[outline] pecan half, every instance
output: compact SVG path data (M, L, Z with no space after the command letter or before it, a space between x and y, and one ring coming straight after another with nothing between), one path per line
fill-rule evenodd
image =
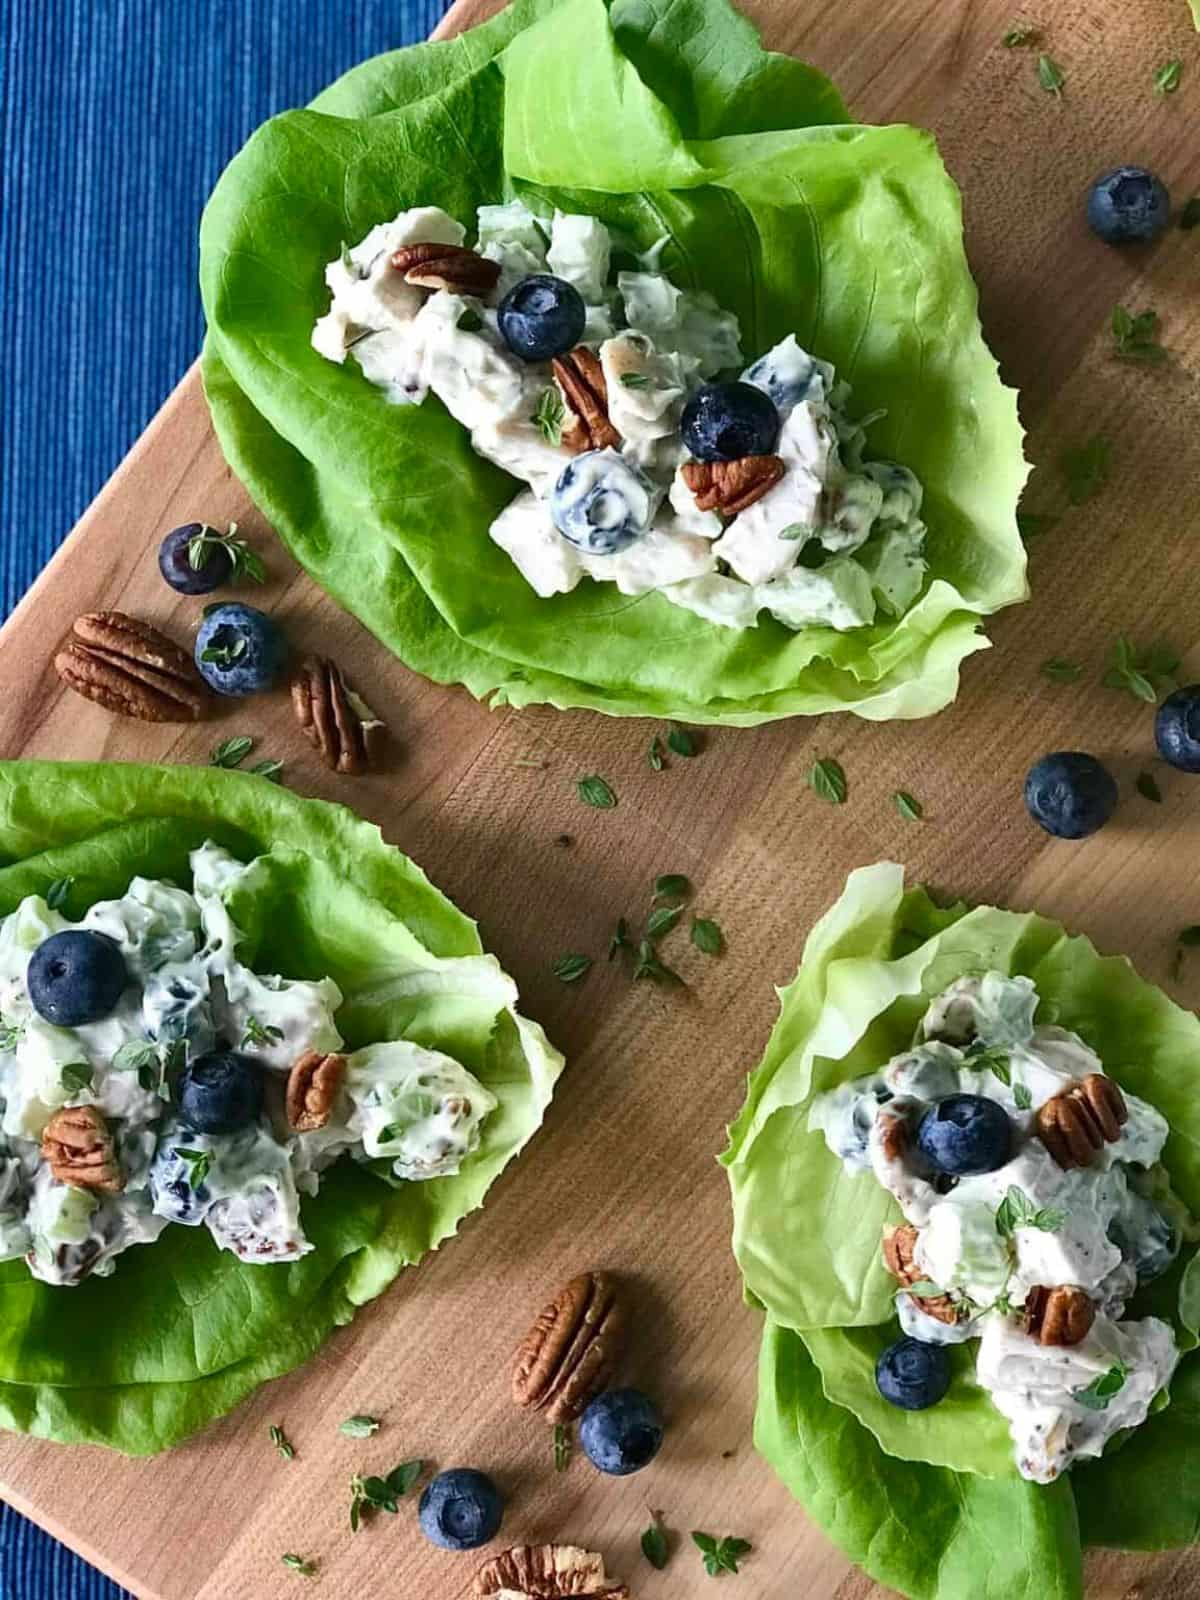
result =
M1082 1288L1075 1286L1033 1286L1027 1293L1024 1308L1024 1330L1044 1346L1071 1346L1079 1344L1086 1336L1092 1326L1096 1311L1095 1304Z
M55 1181L80 1188L115 1194L124 1188L125 1178L116 1157L113 1138L102 1115L93 1105L62 1108L51 1117L43 1132L41 1150L42 1158L47 1161Z
M885 1158L890 1161L900 1160L908 1148L908 1124L904 1117L884 1108L877 1113L877 1125L880 1130L880 1148Z
M309 1050L303 1053L292 1066L288 1079L285 1099L287 1119L291 1128L299 1132L315 1131L327 1124L345 1075L346 1061L342 1055Z
M482 1599L502 1594L515 1600L567 1600L571 1597L582 1597L586 1600L629 1600L629 1586L608 1577L602 1555L569 1545L545 1544L537 1546L515 1546L488 1561L476 1574L473 1593Z
M386 739L386 727L346 681L336 663L326 658L313 656L302 661L292 682L292 701L297 720L327 767L341 774L359 775L377 765Z
M390 257L391 266L403 274L406 282L415 286L461 294L482 295L494 289L500 277L501 265L465 247L431 242L420 242L400 247Z
M701 511L716 511L730 519L757 501L784 476L785 464L780 457L773 455L750 456L727 462L712 462L688 461L681 469L683 480L695 498L697 507Z
M151 625L120 612L100 612L82 615L53 661L59 677L70 689L114 712L142 720L156 722L184 722L200 719L210 707L211 699L190 656Z
M918 1235L917 1228L909 1223L887 1229L883 1237L882 1252L886 1267L904 1288L921 1281L924 1275L915 1264L914 1256ZM917 1298L917 1303L925 1314L947 1325L954 1325L958 1320L958 1310L950 1295L943 1294L938 1296Z
M1128 1113L1121 1091L1113 1080L1101 1074L1091 1074L1041 1105L1035 1117L1035 1132L1059 1166L1065 1169L1089 1166L1105 1143L1117 1140Z
M563 430L562 441L573 453L606 448L616 448L620 443L620 435L609 420L606 382L599 358L583 345L566 354L552 360L552 370L565 403L575 417L571 427Z
M625 1317L612 1280L604 1273L584 1273L570 1280L541 1312L513 1356L512 1396L519 1406L543 1411L554 1424L572 1421L613 1376L625 1337Z

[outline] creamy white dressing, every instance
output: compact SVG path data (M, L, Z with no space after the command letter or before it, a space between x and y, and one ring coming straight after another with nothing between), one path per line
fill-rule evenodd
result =
M541 598L569 592L587 577L634 596L655 592L719 627L756 627L764 611L791 630L820 626L844 632L908 610L927 580L920 484L903 465L862 461L866 427L848 418L849 390L830 366L802 349L792 334L745 368L737 318L704 292L681 289L660 270L661 244L641 259L640 270L612 272L613 239L598 218L558 210L546 221L515 200L478 209L476 248L501 268L498 285L483 298L413 289L389 263L392 250L423 239L460 244L467 238L462 224L436 208L414 207L374 230L325 269L332 307L314 326L312 341L319 353L340 364L352 353L364 376L398 402L421 403L432 393L470 433L473 449L528 485L493 522L490 534ZM564 475L578 459L560 439L573 420L548 362L525 363L511 353L497 329L496 306L528 274L548 271L575 285L586 307L582 342L598 354L605 380L608 415L622 442L585 469L618 499L627 495L630 470L648 481L647 515L638 517L632 539L611 546L577 548L556 509ZM779 454L785 474L764 496L729 520L699 509L678 472L688 455L678 429L686 401L702 381L739 374L770 397L780 414Z
M236 956L241 936L224 898L237 885L252 891L255 870L210 842L191 854L192 890L136 877L122 898L93 905L78 925L105 934L120 946L130 982L110 1016L74 1029L51 1026L33 1009L25 978L31 954L45 938L73 925L34 895L0 921L0 1261L24 1257L33 1275L51 1284L75 1284L89 1274L108 1275L123 1249L155 1240L171 1222L207 1228L217 1245L250 1262L292 1261L310 1250L300 1215L300 1193L316 1194L321 1172L342 1153L386 1163L396 1179L423 1180L452 1175L479 1145L482 1125L498 1102L470 1072L453 1058L400 1041L367 1047L347 1055L345 1082L326 1127L299 1135L288 1127L283 1102L288 1073L304 1051L338 1052L343 1042L335 1020L343 996L333 979L292 979L253 970ZM201 1133L180 1123L171 1089L185 1058L219 1046L237 1050L259 1063L266 1079L263 1117L227 1136ZM60 1107L87 1105L100 1111L112 1136L124 1188L106 1195L56 1181L40 1150L45 1126Z
M1078 1457L1098 1455L1115 1432L1141 1424L1179 1359L1171 1328L1159 1319L1123 1320L1125 1305L1139 1284L1167 1269L1181 1245L1178 1209L1157 1165L1170 1129L1152 1105L1124 1091L1128 1120L1088 1167L1063 1170L1034 1132L1036 1110L1073 1083L1104 1070L1099 1057L1080 1037L1060 1027L1035 1024L1038 993L1030 980L992 973L957 980L931 1003L914 1046L869 1075L838 1086L815 1099L808 1122L849 1171L871 1171L918 1232L912 1260L924 1283L952 1296L959 1319L950 1325L924 1313L921 1295L898 1292L897 1309L904 1332L932 1344L980 1339L975 1375L1008 1420L1019 1471L1036 1482L1051 1482ZM1010 1160L993 1172L947 1180L928 1168L914 1141L919 1119L937 1101L959 1092L983 1096L1003 1106L1013 1131ZM1022 1309L1032 1288L1084 1289L1097 1308L1091 1332L1075 1347L1044 1346L1024 1331ZM1082 1390L1111 1373L1100 1402ZM888 1137L896 1118L904 1123L905 1139ZM1011 1214L1014 1191L1022 1198L1015 1226Z

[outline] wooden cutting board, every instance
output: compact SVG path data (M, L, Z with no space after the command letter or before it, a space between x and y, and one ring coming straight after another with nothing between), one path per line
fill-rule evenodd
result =
M1171 639L1200 678L1200 449L1200 234L1173 230L1154 251L1110 252L1085 233L1081 197L1097 170L1127 159L1156 167L1179 202L1200 189L1200 49L1181 0L1046 0L1034 10L1067 83L1061 100L1038 87L1035 52L1000 45L1018 10L1002 0L755 0L769 44L805 55L833 75L864 121L909 120L934 128L963 195L986 329L1009 380L1019 385L1037 473L1026 504L1042 512L1066 505L1056 464L1062 449L1100 431L1114 440L1113 480L1096 500L1067 514L1031 550L1035 600L994 624L995 651L969 661L958 705L930 722L876 727L847 718L705 734L701 755L652 773L645 756L653 725L546 711L500 714L412 676L307 580L275 544L221 459L194 371L189 374L0 635L0 751L7 755L203 762L219 738L252 732L297 790L347 802L374 819L469 911L571 1063L543 1131L455 1240L366 1310L312 1362L169 1456L148 1462L8 1437L0 1445L3 1495L147 1600L271 1600L304 1584L279 1564L288 1549L320 1559L323 1600L367 1593L423 1600L465 1596L477 1562L436 1552L420 1538L411 1506L352 1540L346 1518L351 1471L387 1469L406 1456L488 1469L507 1493L506 1541L568 1538L603 1550L645 1600L679 1600L708 1590L688 1529L743 1535L755 1548L730 1592L758 1600L879 1594L808 1522L749 1446L759 1321L739 1300L725 1178L714 1161L777 1012L771 986L792 975L807 930L854 866L891 856L939 888L1057 916L1166 984L1175 930L1200 920L1200 783L1154 763L1150 709L1098 682L1114 638ZM398 759L379 777L334 780L313 761L282 694L233 708L217 722L182 731L121 722L60 689L48 666L56 641L80 611L124 607L188 639L200 609L162 586L152 556L161 533L181 521L234 519L269 553L267 603L297 642L339 658L393 727ZM548 1428L510 1409L507 1356L541 1302L571 1273L596 1264L628 1276L637 1316L630 1377L661 1397L671 1424L660 1460L632 1480L603 1480L580 1459L556 1476ZM729 949L713 961L678 936L663 950L689 981L682 993L639 984L602 960L583 983L564 987L549 971L555 956L579 949L602 958L616 917L643 915L653 876L671 870L694 879L697 911L720 919ZM1024 818L1020 779L1040 753L1079 745L1103 755L1122 779L1123 808L1104 834L1079 846L1049 841ZM1092 1559L1089 1592L1100 1597L1200 1596L1200 1554ZM1160 311L1171 364L1144 370L1115 361L1108 319L1116 303ZM637 1553L649 1506L662 1510L677 1543L670 1567L655 1574ZM805 786L815 756L843 761L850 798L835 810ZM574 780L591 771L608 777L621 803L601 813L578 804ZM365 1445L338 1437L338 1421L363 1410L384 1416L385 1430ZM1178 95L1155 97L1153 70L1173 54L1187 63ZM1038 670L1053 655L1084 665L1080 683L1055 687ZM1184 1004L1200 1002L1200 954L1172 986ZM902 821L890 798L901 787L923 801L925 821ZM270 1422L284 1424L298 1453L285 1465L266 1439ZM459 0L443 31L469 26L493 7ZM1156 806L1133 791L1139 771L1154 769L1164 797Z

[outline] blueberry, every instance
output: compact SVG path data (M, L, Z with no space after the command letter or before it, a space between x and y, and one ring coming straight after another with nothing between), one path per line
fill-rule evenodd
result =
M622 1389L604 1392L589 1404L582 1416L579 1438L583 1449L593 1464L603 1473L620 1476L632 1474L647 1465L659 1451L663 1434L663 1422L658 1409L650 1399L636 1389Z
M747 456L772 453L779 437L780 417L774 403L762 390L749 383L738 381L703 385L683 410L681 425L682 438L692 456L700 461L731 461Z
M503 1503L494 1482L482 1472L468 1468L454 1468L439 1473L423 1491L419 1505L419 1525L426 1538L442 1548L457 1551L471 1550L485 1544L494 1537L500 1526L503 1514Z
M876 1364L876 1382L880 1394L893 1405L906 1410L923 1410L936 1404L944 1398L950 1383L950 1365L945 1347L924 1343L914 1338L905 1336L896 1341L881 1354Z
M197 1168L178 1154L178 1147L188 1148L188 1130L177 1129L174 1136L165 1135L159 1144L149 1171L149 1186L153 1212L157 1215L187 1226L197 1226L203 1221L212 1199L208 1186L202 1182L193 1188L192 1177Z
M189 1061L180 1074L176 1089L180 1118L189 1127L199 1132L214 1134L229 1134L253 1122L262 1110L263 1080L260 1067L246 1056L230 1050L214 1050Z
M117 943L104 934L84 929L60 931L46 939L34 950L27 967L27 983L30 999L40 1016L56 1026L75 1027L96 1021L112 1014L128 981L124 959Z
M287 655L286 640L272 619L257 609L239 602L230 602L211 607L202 622L195 645L196 666L205 680L216 693L231 696L245 696L268 689L279 674Z
M214 533L206 524L194 523L178 527L169 532L161 542L158 559L160 571L167 584L177 592L190 595L206 594L231 581L234 563L230 549L222 543L206 542L196 547L201 563L199 567L193 566L190 553L193 541Z
M1043 757L1029 770L1024 787L1025 802L1030 815L1046 832L1064 839L1079 839L1095 833L1112 817L1118 802L1117 784L1106 768L1093 756L1080 752L1056 752Z
M535 274L520 280L503 298L498 309L499 331L512 352L526 362L544 361L573 349L582 336L586 319L585 304L577 290L567 281L549 274Z
M1193 774L1200 774L1200 684L1194 684L1175 691L1163 703L1156 714L1155 735L1157 747L1162 758L1177 769Z
M993 1099L968 1093L958 1093L938 1101L922 1118L917 1130L917 1144L924 1157L937 1172L959 1176L995 1171L1007 1163L1011 1154L1012 1127L1004 1108Z
M614 449L587 451L573 458L563 470L556 483L550 499L551 516L559 532L569 542L589 555L613 555L631 545L649 530L663 493L640 469Z
M1117 245L1156 239L1168 226L1170 211L1169 193L1160 179L1146 169L1136 166L1120 166L1098 178L1090 190L1087 203L1087 220L1094 233L1106 243Z

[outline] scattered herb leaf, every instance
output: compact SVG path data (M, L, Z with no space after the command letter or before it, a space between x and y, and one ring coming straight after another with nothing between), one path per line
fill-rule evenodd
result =
M82 1061L65 1063L61 1068L60 1079L63 1088L73 1095L91 1087L94 1075L94 1068L90 1063Z
M1041 513L1018 511L1016 517L1019 535L1025 542L1040 537L1053 529L1060 520L1060 515L1053 513Z
M1011 27L1003 34L1002 41L1003 47L1011 49L1023 47L1038 42L1040 35L1040 31L1036 26L1025 24L1019 24Z
M316 1563L303 1557L298 1554L289 1552L284 1554L281 1558L283 1565L303 1577L314 1577L317 1573L317 1567Z
M942 1296L946 1291L936 1284L929 1280L918 1280L906 1286L905 1292L916 1299L935 1298Z
M539 429L547 442L556 447L561 444L563 428L566 417L565 407L556 386L549 386L543 391L531 420Z
M398 1512L398 1498L404 1496L421 1475L424 1463L418 1459L403 1463L385 1477L355 1475L351 1480L350 1524L352 1532L357 1532L363 1520L375 1510L382 1510L394 1515Z
M1044 90L1058 98L1062 97L1062 91L1066 81L1065 75L1060 66L1048 55L1040 54L1037 61L1037 75L1039 83Z
M710 1576L720 1576L723 1572L738 1573L738 1560L746 1555L753 1548L747 1540L728 1536L719 1539L701 1531L693 1531L691 1537L702 1554L705 1570Z
M1097 1411L1105 1411L1111 1400L1124 1386L1129 1372L1123 1363L1117 1362L1104 1373L1096 1377L1087 1387L1073 1391L1073 1398L1087 1409Z
M809 784L818 796L834 804L843 804L847 796L847 783L843 767L835 759L818 759L811 770L809 776Z
M269 1428L269 1437L281 1458L290 1461L295 1457L295 1449L279 1425L272 1424ZM176 1150L176 1154L183 1155L184 1152Z
M281 781L283 761L274 759L264 759L247 769L250 775L262 777L268 781L277 783Z
M654 772L661 772L664 766L661 739L657 736L653 736L647 754L647 763Z
M189 1186L194 1190L199 1189L203 1184L211 1168L212 1162L212 1155L210 1151L200 1151L188 1148L172 1147L172 1153L187 1165ZM272 1429L272 1438L277 1430Z
M1078 681L1083 673L1083 668L1077 663L1063 658L1051 657L1041 663L1040 673L1051 682L1058 684L1068 684Z
M646 375L632 372L628 372L621 375L620 380L622 386L636 390L640 390L649 387L650 381Z
M652 1523L641 1535L641 1550L647 1561L657 1570L664 1570L669 1559L669 1549L665 1533L661 1523L661 1514L652 1512Z
M265 582L266 572L262 559L246 540L237 537L237 523L233 522L224 534L206 525L188 541L188 562L193 570L202 570L216 550L224 550L230 561L230 582L235 584L245 577L258 584Z
M580 953L568 953L556 959L552 968L554 975L564 983L575 983L584 977L593 965L593 960L590 956Z
M47 889L44 898L49 910L61 910L75 881L74 876L64 876L53 881Z
M1020 1110L1029 1110L1032 1106L1032 1097L1029 1089L1023 1082L1017 1081L1012 1084L1012 1090L1016 1106Z
M666 899L684 899L691 893L691 881L683 874L662 874L655 879L653 900Z
M1111 663L1103 678L1105 686L1130 693L1137 699L1149 704L1156 704L1162 690L1173 687L1175 673L1180 663L1180 657L1169 644L1160 641L1142 653L1137 652L1127 636L1120 635L1113 646Z
M694 736L689 730L674 724L670 729L667 736L667 745L672 752L680 757L691 758L697 755L698 747Z
M1191 230L1200 225L1200 196L1194 196L1187 201L1182 208L1179 215L1179 227L1184 230Z
M1167 359L1167 352L1157 340L1159 316L1155 310L1148 310L1135 314L1129 312L1124 306L1118 305L1112 313L1111 325L1115 344L1115 354L1120 359L1159 365Z
M691 929L691 938L693 945L703 953L712 956L720 955L723 946L723 935L719 926L714 920L705 918L693 918Z
M1163 799L1162 793L1157 781L1153 774L1148 771L1143 771L1138 774L1135 784L1137 792L1144 798L1154 803L1161 804Z
M347 329L349 336L343 340L343 350L348 352L383 330L378 330L367 327L361 327L352 333Z
M978 1071L988 1070L1003 1083L1007 1086L1011 1083L1011 1059L1008 1052L1001 1048L993 1046L986 1046L979 1042L975 1042L966 1049L965 1058L971 1069Z
M1083 504L1096 496L1108 480L1111 468L1112 444L1105 436L1096 434L1086 441L1063 452L1060 458L1060 469L1066 481L1069 501L1074 507Z
M579 799L584 803L594 808L603 809L615 808L618 803L615 793L605 779L597 775L588 775L577 781L577 791Z
M638 946L637 959L633 975L635 980L649 979L667 984L682 985L683 981L678 974L661 962L653 944L647 939L643 939Z
M1016 1186L1010 1186L996 1213L996 1231L1001 1237L1010 1238L1018 1228L1031 1228L1052 1233L1058 1231L1066 1220L1066 1213L1058 1208L1038 1208L1025 1192Z
M1155 93L1161 98L1174 93L1179 89L1183 68L1183 61L1177 57L1165 62L1155 70L1153 81Z
M809 537L812 532L811 527L804 523L797 522L786 526L777 534L779 539L790 542L796 542Z
M272 1043L280 1041L284 1038L283 1030L274 1025L265 1025L251 1012L246 1018L243 1035L239 1049L245 1050L251 1047L269 1047Z
M209 765L220 768L235 769L242 763L253 748L255 741L252 736L232 736L211 750Z
M0 1014L0 1053L8 1053L14 1050L24 1034L24 1024L11 1022Z
M620 917L617 922L615 930L610 940L607 960L611 962L616 956L620 950L632 948L628 936L628 925L625 917Z
M920 821L923 816L923 808L921 804L916 798L906 791L897 791L893 796L894 803L901 816L907 821Z
M561 1423L554 1426L554 1468L557 1474L567 1470L571 1459L572 1443L570 1433L567 1427Z
M672 930L682 915L682 907L677 906L673 907L662 906L654 909L650 914L646 922L645 935L647 941L656 942Z
M233 665L247 650L247 641L243 638L237 638L229 645L210 645L201 652L200 661L226 667Z
M381 1426L379 1419L365 1414L356 1414L344 1420L339 1427L339 1432L347 1437L358 1438L364 1438L372 1436Z
M459 318L456 326L459 331L470 333L478 333L484 326L483 318L476 312L468 308Z

